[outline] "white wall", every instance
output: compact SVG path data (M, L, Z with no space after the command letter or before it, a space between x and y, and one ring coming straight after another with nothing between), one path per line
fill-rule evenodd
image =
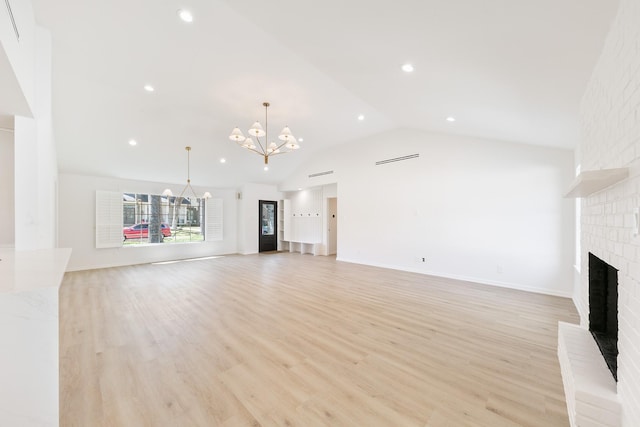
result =
M582 325L588 325L588 252L592 253L618 269L619 290L619 322L618 393L622 403L623 426L640 426L640 237L633 235L633 211L640 206L640 27L640 3L636 0L621 0L619 11L581 103L582 140L579 152L582 171L603 168L632 167L631 177L619 184L584 199L582 203L581 232L582 259L580 295L576 305L583 307L581 311Z
M95 249L95 194L96 190L161 194L167 188L171 188L176 195L185 184L158 183L111 178L66 174L59 174L59 238L61 247L71 247L73 251L68 267L68 271L91 269L189 258L236 253L237 249L236 233L237 229L237 207L234 190L226 189L217 189L193 186L195 191L199 194L209 191L213 197L223 199L223 240L214 242L150 245L142 247L128 247Z
M35 118L15 116L15 249L20 250L30 250L56 247L56 216L57 159L51 119L51 39L48 31L37 27L35 34L37 40L35 54L37 70L34 83L37 94L35 98Z
M348 261L456 278L556 295L570 296L572 289L573 233L573 203L562 196L573 177L573 156L571 151L408 130L396 130L337 148L302 167L281 186L282 191L337 182L338 204L338 260ZM376 166L376 161L418 153L420 158ZM332 170L333 174L312 178L307 175Z
M57 154L54 136L52 114L52 41L49 31L36 26L36 79L35 83L36 91L35 103L36 111L38 150L37 160L39 197L38 214L37 220L39 225L38 235L39 241L38 248L57 248L57 193L58 177Z
M4 131L0 130L0 225L0 247L13 248L15 243L15 217L14 194L14 138L12 132Z
M275 186L271 185L247 183L238 190L241 196L239 201L238 218L238 252L242 254L250 254L257 253L259 249L258 235L259 231L258 213L259 205L259 200L263 200L278 201L282 196Z
M2 238L1 244L8 242L18 250L26 250L52 248L56 246L56 196L57 174L56 152L51 123L51 40L48 32L36 25L30 0L10 1L20 36L19 42L16 37L5 6L0 7L0 40L4 59L0 64L0 75L7 77L0 84L0 88L9 90L9 102L4 95L1 104L5 114L16 115L14 122L12 179L2 182L3 189L12 184L11 192L4 190L3 194L12 194L14 199L8 206L12 206L14 211L4 224L13 228L11 235ZM9 79L17 83L18 89L13 82L10 89L3 86Z

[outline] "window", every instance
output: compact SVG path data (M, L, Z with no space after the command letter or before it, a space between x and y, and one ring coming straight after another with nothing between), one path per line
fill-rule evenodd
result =
M205 240L205 219L203 215L205 211L205 199L198 198L168 197L157 195L130 193L123 193L123 232L124 246L151 243L170 243L201 242Z
M96 248L143 245L153 243L163 244L182 243L222 240L222 199L185 198L138 193L122 193L98 191L96 195Z

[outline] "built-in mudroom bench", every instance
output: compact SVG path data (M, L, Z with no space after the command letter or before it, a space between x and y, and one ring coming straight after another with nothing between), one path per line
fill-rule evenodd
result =
M289 252L299 252L300 254L304 254L321 255L321 242L288 242Z
M282 231L281 247L280 250L305 254L322 255L322 228L323 224L322 205L322 192L319 190L306 192L303 197L281 200L279 205L282 206L280 227Z
M302 254L323 255L335 255L337 251L337 184L328 184L320 186L285 192L285 198L278 201L278 250L288 252L297 252Z

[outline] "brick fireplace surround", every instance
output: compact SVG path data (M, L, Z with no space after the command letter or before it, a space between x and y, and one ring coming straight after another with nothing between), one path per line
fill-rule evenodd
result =
M629 168L629 178L581 199L581 267L576 277L574 301L582 319L580 327L564 324L559 327L559 354L572 426L616 426L631 427L640 426L640 236L633 233L637 223L634 214L640 206L640 0L619 0L619 9L581 102L581 142L576 151L576 161L583 171L617 168ZM618 384L614 381L588 331L588 256L590 252L618 269L618 291L619 329Z

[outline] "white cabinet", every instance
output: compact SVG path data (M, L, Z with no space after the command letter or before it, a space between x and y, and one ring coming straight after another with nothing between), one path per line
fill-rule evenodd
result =
M281 201L283 206L282 213L282 223L284 228L283 231L283 241L292 241L292 221L291 200L286 199L286 200Z
M290 251L290 244L291 226L290 222L291 210L291 205L290 200L284 199L286 200L279 200L278 205L278 249L282 251Z
M291 199L281 200L282 208L282 250L288 250L291 252L310 253L316 255L320 254L320 250L322 246L322 228L323 224L322 205L323 190L319 188L317 189L302 191L295 193ZM285 248L285 241L289 248Z

